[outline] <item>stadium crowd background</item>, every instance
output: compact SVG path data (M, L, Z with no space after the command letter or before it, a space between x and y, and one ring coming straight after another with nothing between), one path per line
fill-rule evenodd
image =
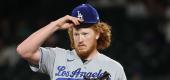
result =
M22 59L17 55L15 50L17 45L26 38L32 33L42 27L46 25L50 22L70 13L73 8L81 3L88 2L96 7L100 15L101 21L104 21L108 23L112 26L112 43L110 47L102 52L121 63L125 69L126 75L128 80L170 80L170 57L170 1L168 0L60 0L62 1L56 0L1 0L0 3L0 80L49 80L49 78L46 74L35 73L30 70L29 66L26 61ZM70 49L68 36L66 31L57 31L56 34L50 37L43 46L51 46L53 47L58 46L63 48Z

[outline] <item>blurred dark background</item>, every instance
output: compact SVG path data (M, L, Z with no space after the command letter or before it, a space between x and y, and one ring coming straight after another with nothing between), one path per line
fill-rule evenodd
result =
M15 50L17 45L30 35L30 34L51 22L65 15L70 14L73 8L78 5L82 3L89 3L95 7L98 11L102 22L103 21L106 22L112 26L112 43L110 47L102 52L112 58L121 63L125 70L128 80L170 80L170 57L170 10L170 0L63 0L59 1L55 0L0 0L0 80L49 80L48 76L44 74L32 72L27 62L18 56ZM58 46L62 48L70 49L68 35L66 31L57 31L54 35L49 38L42 46L51 46L53 47Z

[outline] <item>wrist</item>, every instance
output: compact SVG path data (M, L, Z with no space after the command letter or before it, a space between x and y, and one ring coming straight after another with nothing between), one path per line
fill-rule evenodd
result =
M54 21L53 20L50 24L50 25L53 29L54 30L59 30L60 28L59 23L58 23Z

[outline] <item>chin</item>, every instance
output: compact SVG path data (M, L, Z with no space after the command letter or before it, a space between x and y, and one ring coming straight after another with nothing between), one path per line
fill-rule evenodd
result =
M89 51L85 50L78 50L78 53L81 54L85 54Z
M88 48L75 48L76 51L79 56L84 58L88 57L91 53L96 47L95 46L91 46Z
M84 47L78 47L77 49L76 47L76 52L77 50L78 54L83 54L88 52L90 50Z
M84 55L84 57L89 55L89 54L88 50L80 50L76 49L76 51L78 55L83 57Z

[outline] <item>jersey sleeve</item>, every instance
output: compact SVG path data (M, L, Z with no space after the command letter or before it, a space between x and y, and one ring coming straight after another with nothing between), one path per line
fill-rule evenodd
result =
M119 78L118 76L119 80L127 80L124 69L123 68L122 66L121 69L119 71Z
M111 80L127 80L123 66L118 62L116 61L109 61L108 64L110 66L107 66L108 71L111 73Z
M35 72L45 73L49 75L50 75L51 78L53 74L53 69L55 61L55 60L57 53L58 53L64 50L65 49L57 48L44 47L46 48L42 47L40 47L39 51L40 49L40 57L39 64L37 65L30 65L30 68ZM64 57L60 55L60 56L57 57ZM64 53L63 54L64 56Z
M124 69L120 63L119 62L116 68L116 72L115 79L118 80L127 80Z

